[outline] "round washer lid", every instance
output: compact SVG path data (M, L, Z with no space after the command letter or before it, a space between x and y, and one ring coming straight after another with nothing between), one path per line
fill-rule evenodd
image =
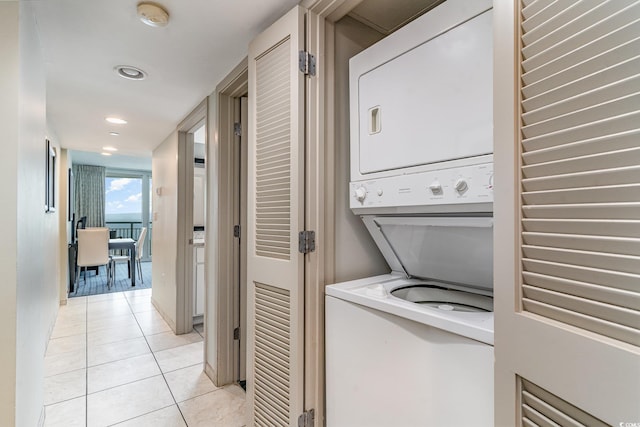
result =
M483 295L431 285L412 285L395 289L390 292L393 296L407 301L435 308L444 311L469 312L493 312L493 298Z

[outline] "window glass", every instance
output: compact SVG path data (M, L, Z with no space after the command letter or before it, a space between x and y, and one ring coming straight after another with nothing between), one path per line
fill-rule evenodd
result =
M134 177L106 177L105 182L106 203L105 206L105 217L107 225L112 231L115 231L116 237L130 237L136 239L142 225L142 179Z

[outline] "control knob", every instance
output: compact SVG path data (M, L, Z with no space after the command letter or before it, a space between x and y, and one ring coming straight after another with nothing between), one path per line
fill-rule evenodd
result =
M362 187L358 187L355 191L355 199L362 203L365 199L367 195L367 191L366 188L361 186Z
M460 178L455 182L454 187L457 192L461 194L465 192L468 188L468 184L467 183L464 179Z
M432 194L441 194L442 192L442 186L440 182L436 180L437 181L433 181L429 186L430 191L431 189Z

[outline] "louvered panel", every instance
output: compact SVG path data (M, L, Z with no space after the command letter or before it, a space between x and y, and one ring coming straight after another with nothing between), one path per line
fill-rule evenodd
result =
M640 2L628 0L598 2L586 0L578 2L557 2L537 6L537 12L523 15L522 55L523 63L521 115L522 151L521 181L522 225L522 309L527 311L636 345L640 342L640 160ZM552 426L559 421L533 407L527 406L522 409L530 423Z
M567 204L588 203L595 202L599 203L614 202L632 202L636 200L640 200L640 184L633 184L631 185L609 186L551 190L521 193L524 201L527 205Z
M556 17L552 17L540 25L529 29L522 38L523 46L527 46L550 34L563 29L566 25L590 10L602 3L601 0L583 0L574 3L564 10ZM530 7L523 9L522 14L525 19L530 18L523 12Z
M583 410L558 397L521 377L519 379L521 394L520 399L522 411L522 425L547 426L580 427L610 427L609 425L589 414Z
M288 291L258 283L255 283L255 322L253 326L255 335L254 365L255 399L255 412L256 424L261 422L269 426L285 426L289 425L290 343L290 304Z
M618 5L625 6L625 0L610 2L619 12L611 14L600 20L603 16L595 13L587 23L589 26L584 30L579 32L536 54L526 57L526 52L523 48L523 56L522 67L525 72L540 67L569 54L575 55L574 61L578 62L588 59L589 55L584 51L591 44L615 33L626 26L635 24L640 17L640 5L635 1L633 6L626 8L617 8ZM557 16L557 9L565 9L571 2L557 2L532 18L531 22L548 9ZM535 28L538 23L529 25L526 20L522 23L526 33L528 27ZM618 39L614 45L618 45L627 41ZM602 49L593 49L595 53Z
M523 306L524 310L532 313L586 330L637 346L640 346L640 331L636 328L629 327L616 323L606 321L571 310L564 309L554 304L547 304L539 301L526 298L522 298Z
M633 329L637 329L637 325L640 324L640 312L636 310L605 303L549 290L525 285L523 288L523 294L524 298L544 303L582 314L588 317L592 317L614 323L627 326Z
M593 106L542 121L542 122L524 126L521 129L525 138L530 138L550 133L566 130L595 122L617 116L622 116L626 114L636 112L640 104L640 94L635 93L612 101L593 105Z
M596 171L602 169L633 166L637 166L640 161L640 147L622 150L605 152L587 156L583 156L538 164L524 166L522 170L525 178L532 178L552 175L556 175L587 171Z
M290 234L275 236L267 232L277 226L282 226L289 231L291 210L290 189L291 180L290 171L291 154L290 147L290 100L289 55L290 43L288 39L256 60L256 203L256 246L255 253L260 256L286 260L290 259L291 245Z
M575 142L548 148L544 148L522 154L523 165L528 165L585 156L611 151L617 151L637 147L637 142L640 138L640 131L632 130L602 137L594 138L588 140Z
M631 221L615 220L608 219L604 220L582 220L572 219L568 220L552 219L524 219L522 222L524 232L559 233L568 233L582 235L598 235L614 237L630 237L640 238L640 220Z
M633 166L631 167L626 167L566 174L565 175L543 176L539 178L526 179L522 180L523 190L527 192L556 189L574 188L580 186L584 186L588 187L613 185L632 184L637 182L637 177L640 172L640 166Z
M528 152L546 148L554 147L594 138L606 137L628 131L637 131L640 120L640 112L633 112L624 115L597 121L585 125L543 135L524 140L522 146L524 152Z
M604 303L632 309L640 304L640 294L619 289L607 288L589 283L549 276L541 274L529 272L524 272L525 282L530 286L549 290L593 300L600 301Z
M628 25L614 30L605 36L595 40L585 40L586 44L567 54L556 58L551 58L551 61L536 68L531 62L522 64L524 72L529 83L538 81L588 60L599 54L616 48L638 37L636 35L640 26L640 22L636 21ZM537 57L532 58L537 60Z
M538 233L525 231L523 234L523 242L527 245L539 246L544 245L550 247L558 248L582 250L598 252L608 252L616 254L629 254L635 256L640 256L640 238L606 236L566 234L554 233Z
M605 218L614 220L619 219L628 219L632 220L640 217L640 203L636 202L632 203L601 203L573 205L560 204L556 205L530 206L523 206L523 213L526 218L569 219L600 219Z
M535 27L535 31L528 32L532 37L522 38L526 45L522 50L523 58L530 58L548 49L561 44L565 41L577 36L582 32L586 32L593 25L610 17L615 16L616 12L628 13L619 9L632 6L637 0L618 0L606 2L594 0L584 0L564 8L568 5L559 5L562 9L560 13L547 20L542 24ZM596 32L591 38L598 38L602 33ZM553 30L546 33L549 29Z
M556 262L543 261L524 258L523 262L526 272L530 272L572 280L584 282L596 285L602 286L604 291L608 288L618 289L637 293L637 289L640 278L640 276L634 274L622 272L563 264Z
M607 70L558 88L527 99L523 104L523 124L529 125L547 120L551 118L568 114L589 107L594 104L604 104L623 97L627 94L640 91L640 77L634 75L640 67L640 58L625 62L623 76L612 75L614 71L619 71L617 66L613 71ZM602 82L604 76L612 83Z
M536 246L522 245L524 260L529 259L557 262L562 263L569 264L576 268L583 267L597 268L607 270L636 274L640 273L639 257L626 256L575 250L567 250L554 248L549 245L544 247Z
M560 1L549 2L544 8L543 6L540 11L529 18L524 20L522 25L525 32L531 31L537 26L539 26L563 11L564 7L560 3Z
M538 0L536 1L530 3L532 4L527 4L522 10L522 14L526 19L536 14L546 7L557 0Z
M640 40L636 39L622 46L604 53L556 74L549 75L542 80L527 85L523 90L526 100L522 103L523 111L528 112L545 105L550 102L557 102L578 95L587 90L602 86L611 85L617 82L627 79L636 75L638 60L637 54L640 50ZM631 59L620 60L621 54L624 59L632 55ZM523 78L529 80L526 73Z

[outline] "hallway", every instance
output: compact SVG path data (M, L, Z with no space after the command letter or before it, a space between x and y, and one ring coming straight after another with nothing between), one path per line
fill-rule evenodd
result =
M46 408L45 426L212 426L239 427L245 424L244 391L236 385L216 388L203 371L203 331L199 328L188 334L176 336L151 303L151 288L133 291L74 298L69 299L68 305L60 307L45 358L44 396Z

